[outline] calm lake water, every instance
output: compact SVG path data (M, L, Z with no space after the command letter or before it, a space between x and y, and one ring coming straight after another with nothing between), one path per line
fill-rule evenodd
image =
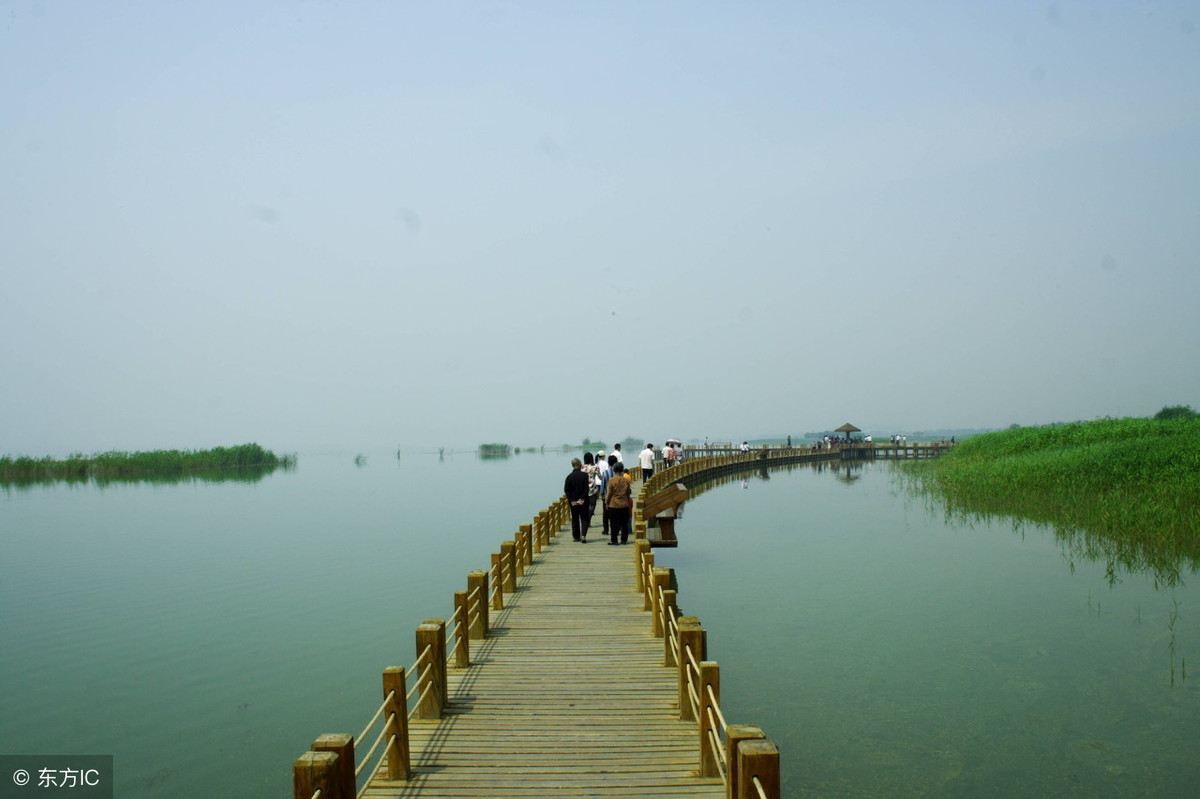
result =
M759 723L782 750L787 796L1193 796L1200 777L1194 747L1200 736L1200 676L1186 677L1186 667L1200 668L1200 613L1188 587L1156 589L1149 575L1123 574L1112 584L1102 563L1069 559L1048 530L1002 524L950 524L896 487L892 465L880 463L852 471L805 467L714 487L688 503L677 551L655 550L659 564L677 568L681 606L709 630L710 657L722 663L723 704L730 722ZM298 468L252 482L46 486L0 492L0 691L0 754L114 754L118 797L289 796L291 763L321 732L358 732L378 704L382 667L412 663L414 627L428 616L447 616L471 569L488 567L489 554L560 492L568 457L527 453L502 461L479 461L472 455L374 454L359 468L351 455L302 454Z

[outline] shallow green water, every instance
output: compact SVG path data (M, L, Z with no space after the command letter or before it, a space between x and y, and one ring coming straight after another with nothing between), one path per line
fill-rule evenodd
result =
M897 489L892 464L876 463L855 471L802 468L707 491L688 504L676 552L658 550L657 563L677 568L680 605L709 629L709 656L722 664L722 699L730 723L760 723L782 750L786 796L1195 796L1200 777L1195 745L1200 736L1200 676L1184 680L1183 667L1200 663L1200 610L1188 588L1155 590L1151 576L1127 574L1110 586L1102 563L1069 562L1050 531L1028 527L1018 534L1004 524L952 525Z
M465 589L469 570L488 567L490 554L558 494L570 465L561 456L521 455L505 461L479 461L472 455L410 455L401 460L381 452L356 468L352 455L303 455L295 472L277 472L257 483L32 487L0 494L0 641L0 683L5 699L0 722L0 754L114 754L117 797L290 796L291 763L322 732L358 732L379 704L381 669L413 662L414 629L424 618L451 615L453 591Z
M119 797L287 796L292 761L321 732L358 732L378 703L381 668L412 662L414 627L427 616L449 616L453 593L517 528L558 494L569 467L563 455L525 454L506 460L373 453L360 469L349 455L301 455L299 468L252 483L32 487L0 494L0 690L0 753L112 753ZM760 723L783 750L787 794L837 796L1191 796L1200 774L1190 750L1200 733L1197 679L1182 679L1182 661L1200 664L1196 604L1185 587L1159 592L1141 575L1109 587L1100 564L1067 563L1050 533L1029 529L1020 537L1002 525L954 527L893 488L889 465L876 464L854 474L802 468L712 489L689 502L676 551L657 550L659 562L678 568L681 604L709 628L710 656L722 663L723 701L731 722Z

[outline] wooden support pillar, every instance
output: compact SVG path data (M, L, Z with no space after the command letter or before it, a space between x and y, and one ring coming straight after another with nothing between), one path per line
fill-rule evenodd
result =
M449 705L448 694L448 679L447 675L448 663L446 637L447 625L444 619L431 618L423 620L423 625L434 625L439 629L437 638L438 644L438 675L441 705L442 710Z
M444 650L444 626L427 622L417 626L416 637L416 650L418 661L422 664L418 670L417 687L418 699L416 709L416 717L424 719L440 719L443 704L442 695L442 661L440 653Z
M738 794L736 799L756 799L760 795L753 784L756 777L759 782L767 799L780 799L779 753L775 745L767 739L742 740L738 747L736 763L731 765L731 769L736 767L738 774Z
M526 563L525 564L524 551L526 547L524 530L519 529L514 536L513 562L515 574L517 578L524 576Z
M310 799L318 789L323 797L330 797L334 799L343 799L339 791L337 762L338 756L334 751L317 752L309 751L300 756L293 765L293 799Z
M652 574L651 597L652 609L652 630L655 637L663 636L664 627L662 617L662 605L660 599L660 592L669 589L672 570L664 567L654 567Z
M387 743L388 778L394 780L407 780L411 772L411 760L408 727L407 694L405 672L403 667L388 667L383 672L383 693L385 700L384 724L392 723L393 732Z
M720 727L716 715L720 702L720 690L719 667L716 661L700 661L699 699L700 715L698 722L699 744L699 775L705 777L720 776L719 755L717 750L720 745Z
M519 529L523 536L524 544L521 554L526 566L532 565L534 552L533 541L533 528L532 524L522 524Z
M533 548L535 553L540 553L542 550L546 524L544 512L539 512L535 518L533 524Z
M496 575L496 581L495 590L492 595L492 608L496 610L500 610L504 608L503 595L503 588L504 584L503 573L503 559L500 553L492 553L491 558L492 567L495 571Z
M652 610L653 606L653 602L651 597L653 584L652 579L654 568L654 555L648 552L642 556L643 569L642 588L644 599L644 610Z
M663 595L664 606L663 610L664 630L663 636L664 640L664 665L668 667L677 666L675 647L670 634L670 617L677 612L677 592L673 590L664 590Z
M514 541L504 541L501 546L501 556L503 567L503 588L505 593L511 593L515 592L517 583L516 562L516 545Z
M726 779L727 799L736 799L740 796L738 783L737 754L738 746L743 740L758 739L764 739L765 735L759 726L741 724L739 725L729 725L726 730L726 762L728 771Z
M679 636L677 658L679 719L684 720L695 720L695 715L688 690L688 677L692 661L699 663L706 659L706 633L700 625L700 621L697 617L683 616L677 622ZM691 652L690 660L688 654L689 648Z
M470 620L468 627L470 637L480 641L487 636L489 630L488 611L490 602L488 572L483 570L473 570L468 575L468 592L477 595L476 612Z
M649 540L634 540L634 559L636 574L636 587L639 592L644 591L644 581L645 577L643 557L650 553L650 547Z
M325 734L315 740L310 751L317 752L333 752L338 756L334 767L337 786L337 795L344 797L353 797L357 793L355 773L353 736L349 734ZM326 795L323 791L322 796Z
M469 650L468 591L454 591L454 612L455 616L454 623L455 633L454 650L455 664L456 668L465 668L471 665Z
M633 528L634 530L634 540L647 540L647 531L646 533L647 526L646 522L642 520L635 521Z

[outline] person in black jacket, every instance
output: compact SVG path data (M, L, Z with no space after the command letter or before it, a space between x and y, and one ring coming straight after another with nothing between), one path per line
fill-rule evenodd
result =
M576 458L571 460L573 469L564 482L564 491L570 507L573 539L582 543L586 543L589 484L588 476L582 471L582 462Z

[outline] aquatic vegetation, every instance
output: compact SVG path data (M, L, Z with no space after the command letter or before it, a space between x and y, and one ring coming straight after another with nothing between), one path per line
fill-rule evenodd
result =
M909 464L904 471L912 489L942 503L951 517L1003 515L1052 526L1064 544L1067 556L1106 561L1110 579L1118 580L1120 571L1152 571L1160 583L1171 585L1178 581L1181 567L1198 568L1200 558L1200 418L1140 419L1129 418L1081 422L1051 427L1019 428L969 438L940 460Z
M507 458L510 454L510 447L508 444L496 443L480 444L478 451L479 456L483 458Z
M265 473L276 468L292 468L297 458L294 454L279 456L257 444L252 443L230 447L218 447L207 450L161 450L142 452L111 451L87 456L77 453L62 459L3 456L0 460L0 484L20 484L60 480L84 482L89 480L101 483L122 480L158 480L173 481L183 478L241 479L239 471L256 472L259 478Z

